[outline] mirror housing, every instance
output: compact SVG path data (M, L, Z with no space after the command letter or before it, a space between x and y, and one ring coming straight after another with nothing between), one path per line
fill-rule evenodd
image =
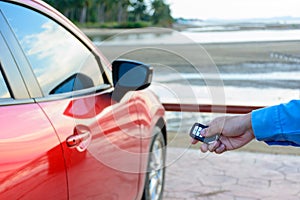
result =
M115 88L114 95L115 98L119 100L129 91L135 91L147 88L151 83L153 74L153 68L150 66L140 62L130 60L126 60L120 59L119 60L115 60L112 64L113 83Z

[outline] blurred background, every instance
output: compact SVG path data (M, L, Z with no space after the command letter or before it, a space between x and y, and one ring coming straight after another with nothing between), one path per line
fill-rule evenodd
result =
M250 1L232 0L205 0L63 0L44 0L60 11L80 28L99 48L110 61L119 58L124 58L138 60L152 65L155 72L151 88L159 97L162 103L226 105L257 106L267 106L280 103L284 103L300 97L300 53L299 49L300 43L300 2L296 0L254 0ZM190 148L187 133L195 121L205 123L222 113L175 112L167 112L170 146L185 148ZM291 154L300 154L295 148L283 147L268 147L255 141L241 150L248 151Z

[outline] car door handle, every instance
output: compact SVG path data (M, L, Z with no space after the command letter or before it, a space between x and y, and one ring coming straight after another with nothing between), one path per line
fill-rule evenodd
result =
M81 133L77 135L73 135L69 136L66 140L67 146L72 148L73 147L80 147L81 150L85 150L90 142L91 138L91 133L88 131Z

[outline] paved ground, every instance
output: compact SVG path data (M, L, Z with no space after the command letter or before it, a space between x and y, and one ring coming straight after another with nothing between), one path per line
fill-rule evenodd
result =
M232 199L237 200L247 200L262 199L267 200L282 199L293 200L300 199L300 156L263 154L259 153L235 152L226 152L225 154L219 155L209 153L203 154L196 150L170 147L168 151L166 182L164 196L164 200L192 200L199 199L203 200L220 199L228 200Z

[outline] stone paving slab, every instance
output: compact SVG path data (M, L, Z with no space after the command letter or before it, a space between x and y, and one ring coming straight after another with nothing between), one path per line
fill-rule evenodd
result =
M218 199L251 200L263 199L265 200L284 199L293 200L300 199L300 156L267 154L243 152L227 152L221 155L210 153L203 154L199 150L170 147L167 150L167 170L164 197L163 200L199 200L197 199L206 200Z

